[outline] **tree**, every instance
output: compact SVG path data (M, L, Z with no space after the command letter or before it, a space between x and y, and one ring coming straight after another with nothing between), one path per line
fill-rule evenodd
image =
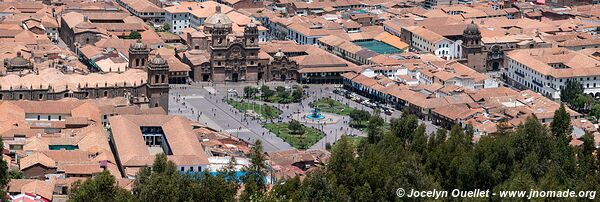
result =
M263 85L260 89L261 93L261 98L262 96L263 101L267 101L269 98L270 97L274 95L276 93L267 86Z
M368 111L355 109L349 113L350 118L351 118L353 123L350 124L354 126L352 127L356 127L362 125L363 122L369 120L371 115L370 114Z
M273 109L269 106L266 105L262 108L264 109L264 113L265 117L264 118L272 119L275 115Z
M327 165L327 171L332 175L340 182L348 183L349 185L353 185L354 171L354 149L348 137L343 135L336 143L332 149L331 153L331 157Z
M383 130L382 128L384 124L384 122L383 118L381 118L379 110L374 110L372 116L371 114L367 127L368 142L373 144L376 143L382 138L383 134Z
M249 99L253 97L258 93L258 89L254 87L249 86L245 86L247 87L244 87L244 97L248 99Z
M293 92L292 95L292 101L295 102L300 102L302 100L304 93L304 89L302 87L298 86L297 86Z
M163 32L169 32L170 30L170 26L169 24L165 22L165 23L162 24L161 28Z
M295 120L291 120L288 125L288 129L294 134L300 134L298 135L304 134L304 127L299 121Z
M260 140L256 140L256 141L252 147L248 156L250 159L250 165L244 168L246 174L241 178L245 186L244 190L240 196L240 201L250 201L260 199L265 196L266 187L266 183L265 179L267 170L266 158L263 152L262 144Z
M274 185L272 190L269 194L269 198L274 199L280 199L278 200L266 200L269 201L300 201L300 196L301 192L300 192L299 188L302 184L299 177L295 175L295 177L282 181Z
M106 202L115 201L132 201L132 196L130 192L124 189L117 186L115 178L107 170L103 171L95 177L86 180L82 183L81 181L77 181L73 183L69 192L69 201L77 202L96 201L108 201Z
M282 86L278 86L275 88L276 94L281 100L285 100L289 98L290 96L290 92L286 90L286 88Z
M468 125L464 128L456 124L449 133L443 129L431 134L427 142L425 135L425 126L421 124L407 138L390 133L383 134L380 140L371 143L363 142L360 148L355 149L345 135L332 147L330 159L326 165L306 174L306 178L301 182L290 179L275 186L273 194L269 194L267 201L383 201L412 200L407 198L399 199L394 192L399 186L407 190L458 189L462 190L489 189L495 192L510 190L584 190L595 191L600 189L599 161L595 158L597 153L592 135L587 132L582 138L584 144L575 148L554 134L570 134L570 123L564 119L566 111L564 106L556 112L555 121L548 127L541 123L535 115L528 116L525 121L514 129L499 131L501 134L482 136L477 143L473 142L474 129ZM485 200L502 201L497 195ZM399 119L396 126L402 125ZM399 126L398 131L405 130ZM292 187L300 187L295 191Z
M2 158L1 160L0 158L0 193L2 196L6 196L5 191L4 191L10 180L9 175L8 169L8 165L6 161ZM0 151L3 151L4 148L3 147L4 145L2 140L0 138Z
M183 186L190 187L186 184L181 183L184 182L190 182L183 180L174 163L167 160L166 154L161 154L156 156L152 167L141 168L137 175L134 184L133 192L136 199L143 201L151 200L152 201L178 201L183 190Z
M583 94L583 87L577 80L573 79L570 79L566 81L565 87L561 89L560 93L561 101L564 102L571 104L571 101L575 99L578 95Z
M578 94L575 99L571 100L569 104L576 110L579 111L584 112L588 111L594 101L594 99L592 96L585 94Z
M153 166L140 169L134 182L133 194L136 200L143 201L149 200L156 201L234 201L239 187L235 172L235 168L228 164L225 171L221 171L215 176L206 171L198 173L194 172L180 173L174 163L167 160L166 154L161 154L156 156ZM235 161L229 163L235 164Z
M426 151L427 145L426 127L424 124L420 124L415 131L412 137L410 148L413 151L419 154L424 154L427 150Z
M11 169L9 172L9 178L12 179L23 179L23 174L20 170L16 169Z
M127 38L130 39L141 39L142 37L140 33L136 31L132 31L132 33L131 31Z
M409 142L412 137L414 132L417 128L419 124L418 118L414 115L409 113L403 113L403 116L399 118L394 118L390 121L391 129L391 133L400 138L405 144L409 143Z
M572 129L570 122L570 116L566 110L564 104L561 104L559 108L555 111L551 125L550 125L552 133L557 137L565 141L568 141L567 137L571 135Z
M600 104L593 104L591 108L590 115L596 118L596 120L600 120Z

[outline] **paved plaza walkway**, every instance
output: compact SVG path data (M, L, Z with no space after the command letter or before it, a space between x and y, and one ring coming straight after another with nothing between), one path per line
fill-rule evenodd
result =
M260 120L254 120L250 117L246 117L240 112L223 102L229 95L228 91L237 91L240 96L243 94L243 88L248 85L257 87L256 83L237 83L235 84L221 85L207 84L181 85L172 85L170 92L169 114L174 114L183 115L191 119L207 125L217 130L224 131L252 143L257 139L262 141L264 146L265 151L275 151L293 149L290 145L267 130L262 127ZM282 110L280 117L281 122L289 122L293 114L302 113L308 113L313 109L307 104L323 97L329 97L349 106L356 109L362 109L371 112L372 109L333 93L333 85L310 85L310 88L304 90L310 95L300 103L284 104L280 104L266 103L258 101L250 101L276 107ZM366 136L365 132L349 127L350 118L346 116L339 116L339 121L328 124L304 124L310 127L318 128L327 135L310 148L315 149L324 149L327 142L333 144L333 143L341 138L342 135L361 136ZM289 83L274 82L266 84L270 86L289 86L294 85ZM399 112L395 112L390 116L381 114L387 122L392 117L400 117ZM428 134L436 129L434 126L426 123Z

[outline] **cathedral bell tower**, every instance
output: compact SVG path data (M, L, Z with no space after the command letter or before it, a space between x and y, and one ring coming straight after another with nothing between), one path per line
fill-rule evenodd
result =
M467 55L481 52L482 45L481 44L481 34L479 30L477 25L472 21L471 22L463 32L463 55L465 56Z
M228 45L227 36L231 33L232 27L231 21L225 14L221 13L221 7L218 5L216 8L216 13L208 18L207 18L206 22L207 26L210 26L212 31L211 35L212 47L219 47L226 48Z
M129 48L129 68L134 68L141 69L145 68L146 64L146 61L148 61L148 57L150 52L149 48L138 39L136 43L131 44Z
M254 47L258 46L258 38L259 34L258 31L257 26L254 22L254 19L252 19L250 23L245 26L244 31L245 46L248 47Z
M168 113L168 102L169 90L168 73L169 67L166 61L158 53L156 56L148 61L148 66L147 73L148 77L147 82L147 92L149 100L149 107L162 107Z

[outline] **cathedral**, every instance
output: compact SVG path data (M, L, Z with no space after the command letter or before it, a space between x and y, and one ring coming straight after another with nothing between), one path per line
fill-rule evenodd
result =
M517 49L525 49L546 47L550 47L550 44L543 41L540 32L536 32L536 36L532 37L521 35L509 35L501 37L490 37L486 40L482 40L482 36L478 26L473 20L465 29L463 32L462 41L462 54L464 59L460 61L467 66L479 72L499 71L503 69L504 65L505 53Z
M195 81L220 83L227 82L255 82L259 80L264 80L268 81L277 80L281 81L292 80L296 80L298 76L298 66L294 61L290 60L281 52L275 54L271 56L260 55L259 34L257 26L253 20L243 27L243 33L234 33L233 28L234 24L230 18L225 14L221 12L221 7L217 5L215 14L208 17L204 22L202 30L190 35L188 41L188 46L191 50L186 51L182 60L192 67L191 78Z
M242 81L248 81L252 82L258 80L258 54L260 48L258 44L258 31L256 25L252 22L247 25L244 29L243 37L237 36L232 33L232 22L226 15L221 12L221 7L217 6L215 14L208 17L204 23L204 28L203 30L207 37L206 43L208 48L208 53L210 56L211 65L210 74L202 76L206 77L215 82L222 82L229 81L233 82Z
M49 67L37 68L34 63L26 59L19 53L14 58L5 60L0 72L0 100L57 100L65 98L88 99L126 97L131 104L139 105L144 108L160 107L168 112L168 99L169 89L168 76L169 64L159 55L149 58L149 48L139 41L130 46L129 50L130 56L130 68L125 71L117 73L113 72L107 73L90 73L82 74L70 72L62 72L60 67Z

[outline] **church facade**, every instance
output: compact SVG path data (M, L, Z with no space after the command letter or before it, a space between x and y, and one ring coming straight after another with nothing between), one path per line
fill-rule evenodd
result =
M233 23L228 16L221 12L220 6L216 6L216 13L206 19L202 31L188 35L188 46L191 50L187 51L181 60L192 67L191 77L194 81L201 82L213 82L217 83L230 82L256 82L260 80L275 81L297 80L297 74L298 66L294 61L290 60L282 53L265 58L260 56L259 33L257 26L253 21L245 25L243 33L235 34L232 29Z
M511 35L500 37L496 37L482 38L481 33L478 26L472 21L463 32L462 41L462 54L464 58L461 62L467 66L479 72L500 71L505 67L505 54L511 50L520 49L551 47L550 44L543 41L539 32L533 37L522 35Z
M33 63L25 59L19 54L15 58L5 61L5 72L0 75L0 100L57 100L65 98L88 99L126 97L131 103L145 107L162 107L167 113L169 88L168 81L168 63L159 55L149 59L149 49L139 41L130 46L130 52L143 53L134 57L140 65L118 73L99 73L83 74L63 73L56 69L47 69L38 70Z

